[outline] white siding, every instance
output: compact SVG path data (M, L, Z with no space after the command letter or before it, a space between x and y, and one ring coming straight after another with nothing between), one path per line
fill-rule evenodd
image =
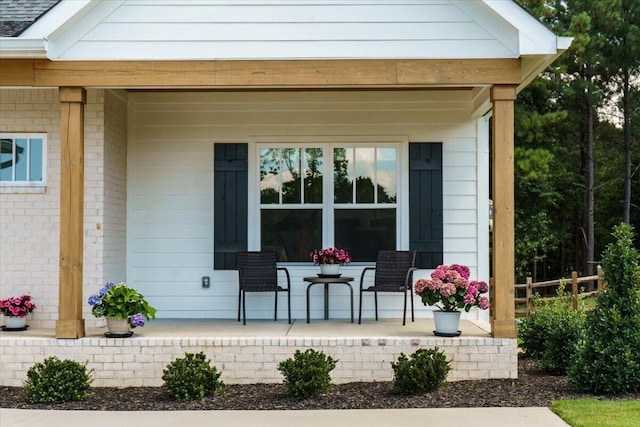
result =
M372 58L518 58L518 31L480 1L470 7L467 3L448 0L353 1L239 1L201 0L165 1L126 0L122 2L101 2L90 11L80 17L67 29L62 29L49 36L49 57L63 59L143 60L182 59L305 59Z
M433 91L331 92L247 92L132 93L128 150L127 249L127 281L141 291L159 311L158 317L234 318L237 308L237 276L234 271L213 271L213 143L220 142L291 141L320 139L324 141L343 138L377 139L384 137L420 142L443 142L444 158L444 208L445 262L468 263L475 275L478 269L476 146L476 120L471 118L472 98L470 90ZM292 298L293 318L305 318L305 286L302 277L316 272L314 267L289 266L293 290ZM248 297L248 315L257 318L272 317L273 297L253 294ZM334 286L330 304L332 317L348 318L347 287ZM401 296L393 296L380 303L382 317L396 317L401 313L402 300ZM321 317L321 288L312 288L312 317ZM359 277L363 266L343 267L342 273ZM365 317L372 317L373 299L367 297ZM212 276L210 289L202 289L201 276ZM286 317L285 300L281 295L279 317ZM424 316L427 312L416 298L417 316Z

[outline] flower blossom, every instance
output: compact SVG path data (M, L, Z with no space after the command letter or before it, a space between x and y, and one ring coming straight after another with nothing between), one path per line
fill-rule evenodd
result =
M139 327L144 326L145 322L145 318L143 314L139 313L131 316L129 321L130 321L131 326L135 327Z

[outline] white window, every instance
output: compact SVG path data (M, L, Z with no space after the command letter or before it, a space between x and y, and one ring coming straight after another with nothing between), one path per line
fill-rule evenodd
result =
M46 134L8 133L0 133L0 186L44 186L46 178Z
M259 182L259 216L260 248L273 249L279 254L280 261L309 262L309 252L316 248L335 246L348 249L354 261L374 261L379 250L396 249L398 238L399 144L371 144L364 145L332 144L297 145L262 144L258 146Z

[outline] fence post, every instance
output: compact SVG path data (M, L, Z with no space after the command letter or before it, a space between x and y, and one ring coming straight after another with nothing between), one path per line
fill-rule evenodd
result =
M527 277L526 280L526 313L527 317L531 315L532 309L532 277Z
M573 305L573 309L576 310L578 309L578 291L579 293L578 284L578 274L576 271L572 271L572 277L571 275L572 285Z
M605 286L604 272L600 265L598 265L597 268L597 273L598 277L597 284L597 290L601 292L604 290Z

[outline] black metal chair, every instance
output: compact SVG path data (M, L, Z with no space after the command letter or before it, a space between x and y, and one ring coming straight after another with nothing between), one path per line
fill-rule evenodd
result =
M287 292L288 300L288 322L291 323L290 275L287 269L283 267L277 267L276 253L273 251L242 251L237 253L236 258L236 266L239 273L239 290L238 313L238 321L240 321L240 312L242 307L243 324L246 325L246 292L275 292L274 321L277 321L278 301L278 292ZM284 271L286 276L287 286L286 289L278 284L278 271Z
M373 292L375 303L375 320L378 321L378 292L404 292L403 326L406 324L407 296L411 301L411 318L414 322L414 305L412 293L413 287L413 271L417 270L415 263L416 251L379 251L375 267L366 267L362 272L360 280L359 319L361 325L363 292ZM375 271L374 276L373 285L365 288L364 283L365 276L368 271Z

